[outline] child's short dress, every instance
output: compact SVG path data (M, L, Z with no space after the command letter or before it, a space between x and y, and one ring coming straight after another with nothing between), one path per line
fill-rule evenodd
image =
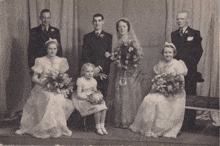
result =
M108 109L107 108L104 99L102 103L98 104L92 104L88 101L83 99L81 99L78 97L76 92L74 92L72 96L72 101L76 108L80 113L83 117L100 111ZM97 85L97 81L93 78L89 79L86 79L85 77L82 77L78 78L76 83L77 87L80 86L82 87L82 93L86 95L84 96L87 96L87 93L96 89Z

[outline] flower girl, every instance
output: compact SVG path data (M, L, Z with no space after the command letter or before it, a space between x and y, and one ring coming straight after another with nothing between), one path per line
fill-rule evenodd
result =
M53 39L49 39L45 44L45 48L48 54L35 60L35 65L31 68L34 72L32 80L35 84L31 91L31 95L24 106L21 121L20 123L21 125L20 129L16 131L16 134L23 134L25 133L30 134L38 138L59 137L63 135L71 136L72 132L68 129L67 124L67 120L74 109L72 102L68 99L63 96L65 94L52 92L48 91L45 87L48 81L48 77L52 72L60 74L65 73L69 68L68 64L67 59L56 56L59 47L57 40Z
M154 68L155 73L157 74L153 80L154 84L152 86L151 92L145 97L139 109L136 117L133 123L130 127L131 130L135 132L139 132L144 135L150 137L154 137L156 138L160 136L176 138L176 137L179 132L182 125L184 116L185 108L185 102L186 94L184 88L184 77L187 73L187 69L185 64L183 61L174 59L173 58L176 53L176 49L174 45L166 42L162 52L164 59L160 61Z
M76 108L80 113L82 117L92 114L94 114L95 121L96 125L97 133L101 135L106 134L108 134L104 126L105 121L106 113L107 108L101 92L97 91L97 82L94 78L93 76L94 74L94 65L90 63L86 63L82 66L81 71L81 77L77 79L76 86L77 84L77 93L72 95L72 101Z

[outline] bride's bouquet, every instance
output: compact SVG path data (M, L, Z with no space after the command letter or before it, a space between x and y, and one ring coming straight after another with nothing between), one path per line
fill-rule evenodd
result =
M62 94L66 97L68 97L68 94L71 92L73 92L74 83L72 81L72 77L71 79L67 73L61 73L53 71L52 71L47 75L46 80L47 81L44 85L44 87L47 91L56 93L61 94Z
M138 64L141 58L140 54L138 52L137 48L134 46L132 41L131 40L127 43L123 43L120 47L116 48L116 50L113 55L112 60L117 64L118 68L123 69L124 72L121 78L120 79L119 84L122 86L128 85L127 84L126 69L127 71L128 67L132 67L132 66L136 68L138 67Z
M137 48L133 45L132 41L127 42L129 43L124 43L118 48L116 48L116 50L113 55L115 57L111 58L116 62L118 67L126 70L127 68L128 70L128 66L132 66L137 67L138 65L139 60L140 62L140 54L139 56Z
M180 75L166 74L159 74L161 75L156 75L152 80L153 84L152 86L151 93L160 93L165 95L166 97L173 96L179 92L180 90L184 88L185 84L184 85L184 80Z
M88 101L92 104L96 105L97 104L101 104L103 101L103 96L100 91L95 91L87 97L90 99Z

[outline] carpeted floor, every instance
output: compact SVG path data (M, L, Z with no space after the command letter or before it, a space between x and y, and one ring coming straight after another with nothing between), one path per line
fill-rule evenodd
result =
M180 133L176 139L160 137L156 139L157 138L150 138L143 136L138 133L135 133L127 129L113 128L115 127L109 126L106 128L110 134L103 136L97 135L93 130L93 128L88 129L88 131L84 133L83 129L75 128L71 126L69 127L73 132L72 136L70 137L51 138L45 139L38 139L33 137L29 135L14 135L15 130L19 128L19 119L14 121L8 122L0 122L0 144L5 145L132 145L137 146L141 145L148 146L192 146L219 146L219 128L212 126L211 121L197 121L197 126L193 129L189 129L185 131Z

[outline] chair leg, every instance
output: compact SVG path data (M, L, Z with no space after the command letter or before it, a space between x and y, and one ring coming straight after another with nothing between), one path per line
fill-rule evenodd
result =
M86 119L88 118L85 117L83 118L84 122L84 131L87 132Z

